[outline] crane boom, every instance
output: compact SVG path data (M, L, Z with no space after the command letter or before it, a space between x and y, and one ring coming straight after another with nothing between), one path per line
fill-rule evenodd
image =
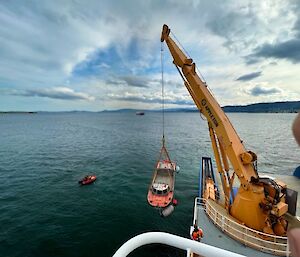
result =
M197 107L206 117L210 125L214 130L222 147L226 152L229 159L232 164L234 169L242 184L246 186L251 181L251 177L257 178L258 176L251 162L247 163L243 163L240 156L247 153L243 145L241 140L237 134L231 123L222 109L212 95L205 84L200 78L196 72L196 64L184 54L169 35L170 30L168 29L167 25L164 25L161 40L166 42L174 59L174 64L182 69L182 72L188 83L185 83Z
M281 216L287 212L287 205L284 201L284 195L275 181L261 179L257 172L255 163L257 158L255 153L246 150L242 142L230 121L218 103L209 90L205 82L201 80L196 71L196 65L178 46L170 36L170 30L167 25L163 25L161 37L161 42L165 41L173 58L173 62L184 81L184 84L188 90L197 107L206 118L208 122L209 131L218 170L221 176L222 183L225 197L225 207L231 215L239 220L251 228L270 233L282 234L285 233L285 229L276 229L274 233L274 227L278 223L283 223ZM240 182L240 188L234 199L232 204L229 203L229 195L231 191L234 177L236 174ZM233 173L231 179L229 173L229 161L233 169Z

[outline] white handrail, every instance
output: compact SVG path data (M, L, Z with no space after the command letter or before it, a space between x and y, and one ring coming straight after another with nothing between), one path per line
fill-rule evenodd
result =
M288 244L287 237L284 237L273 235L268 234L258 231L252 229L240 224L229 218L224 216L215 209L209 202L202 198L196 197L195 200L195 204L194 209L197 206L203 209L211 220L226 233L237 240L242 242L240 238L242 234L244 239L243 242L246 245L251 246L262 251L279 255L284 255L289 256L290 255ZM198 212L194 212L194 223L196 219L197 213ZM223 223L224 219L226 221L226 225L224 228ZM267 238L271 238L274 240L267 240ZM254 237L254 234L259 235ZM260 238L265 237L266 239Z
M223 257L241 257L245 255L237 254L226 250L215 247L199 242L178 236L163 232L148 232L136 236L132 238L123 244L112 257L124 257L139 247L144 245L157 243L172 246L183 250L190 251L199 255L203 256L218 257L222 256Z
M247 227L248 230L261 235L267 237L271 237L277 239L287 240L287 237L273 235L264 233ZM202 198L196 197L195 200L198 206L199 205L203 206L203 204L199 204L198 201L202 200L206 202L206 200ZM244 227L244 226L240 224L233 220L231 220L229 221L233 223L234 224L235 224L240 227ZM215 211L216 213L217 211L212 205L208 203L209 207ZM229 220L228 218L225 217L225 218Z

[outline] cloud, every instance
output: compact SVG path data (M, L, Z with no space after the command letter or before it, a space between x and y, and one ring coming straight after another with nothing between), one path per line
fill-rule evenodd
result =
M276 88L268 88L262 87L258 85L256 85L256 86L246 91L247 93L248 94L254 96L266 95L270 95L279 93L283 92L280 89Z
M114 43L118 50L118 55L122 56L126 49L128 41L132 38L130 25L120 18L116 19L110 10L113 7L107 2L90 1L89 4L84 4L72 2L56 3L47 1L38 6L36 0L24 5L19 3L13 2L0 2L0 22L2 25L0 28L1 48L0 55L0 75L5 75L5 82L10 85L30 84L31 86L38 87L42 84L62 84L66 79L70 79L74 75L73 71L77 68L79 64L84 63L90 59L93 55L110 48ZM99 62L98 70L103 62Z
M259 62L263 58L285 59L293 63L300 63L300 19L299 15L300 11L300 1L290 1L290 8L294 14L297 18L294 23L294 26L290 29L292 36L286 35L284 37L280 37L280 33L278 36L272 43L264 43L260 44L254 48L251 54L245 57L247 64L251 64ZM288 15L287 16L288 19Z
M247 29L240 29L243 28L247 28L250 26L255 26L256 20L256 16L251 13L251 10L241 11L241 8L231 8L226 4L222 4L223 11L219 10L220 13L222 13L218 19L215 19L213 16L206 24L209 29L215 34L225 39L224 46L230 50L238 51L239 49L244 48L254 40L247 36ZM240 40L241 36L244 40Z
M170 0L161 2L132 0L128 1L111 0L69 1L42 1L33 0L28 2L0 1L0 91L3 87L17 90L9 96L0 94L0 108L27 108L37 102L41 109L61 108L67 106L91 109L106 109L118 104L121 100L111 101L110 94L119 95L120 99L128 98L121 103L135 105L134 99L142 106L152 106L159 105L159 97L156 93L161 91L160 35L162 24L167 23L182 45L195 61L211 87L228 88L227 79L231 81L236 79L235 75L250 75L243 56L254 54L245 61L256 62L268 57L260 57L267 49L270 56L278 53L278 49L272 46L299 38L296 20L299 14L291 3L299 5L297 0L260 1L242 0L235 1L209 0L194 1ZM299 77L294 64L278 62L277 66L259 66L256 70L263 70L264 80L276 87L276 82L285 81L285 92L297 92ZM165 92L175 91L166 101L170 103L186 104L190 98L185 97L186 90L173 65L169 51L165 45L164 73L165 77ZM238 95L236 88L231 88L220 95L221 102L251 101L251 97ZM46 96L57 99L81 99L86 101L60 101L61 106L46 100ZM69 90L57 90L56 85L65 85ZM101 102L91 102L93 96L97 99L101 98ZM21 95L25 96L16 100L12 95ZM238 81L246 80L241 76ZM27 96L38 96L34 99ZM126 92L132 93L127 97Z
M256 3L249 1L239 1L222 3L219 8L215 7L216 11L220 14L217 18L209 15L206 24L207 28L213 33L223 39L223 46L227 48L230 53L234 52L240 56L246 53L244 58L247 65L255 64L267 58L284 59L296 63L300 63L300 19L299 15L300 11L300 2L296 0L284 1L263 1Z
M45 97L54 99L69 100L83 100L92 101L96 98L85 93L80 92L76 92L72 89L65 87L56 87L54 88L34 89L28 89L21 92L14 90L11 94L20 96L35 97L33 96L41 97Z
M136 87L140 87L144 88L148 87L149 80L146 78L138 76L124 76L119 78L123 80L124 81L125 81L128 86Z
M246 74L237 78L236 81L248 81L258 77L261 76L262 72L255 72L247 74Z
M259 61L260 58L266 58L285 59L290 61L294 63L299 63L300 61L300 39L297 38L282 42L271 44L266 43L261 46L254 49L254 52L246 57L248 65Z
M110 78L106 80L106 84L111 85L119 85L132 87L141 88L149 88L151 85L160 83L160 81L156 79L150 78L146 76L134 75L128 75L126 76L120 76L116 77L116 76Z
M110 99L114 100L132 102L149 103L158 104L162 104L162 98L160 94L162 92L151 93L145 94L147 93L132 93L126 92L122 95L118 94L111 94L109 95ZM165 105L171 104L180 105L194 105L194 103L188 95L177 95L174 91L170 91L168 95L165 95L164 100Z
M253 1L224 1L217 4L211 4L212 12L207 15L206 27L214 34L221 38L223 41L223 46L227 48L231 53L233 52L240 55L244 52L250 51L256 46L267 40L275 40L279 35L283 35L287 30L291 28L291 20L294 20L290 16L294 15L294 13L291 9L291 3L288 1L266 1L254 3ZM212 15L213 11L218 14L218 18L216 15ZM284 19L281 17L287 17Z
M117 100L134 102L151 103L162 103L162 99L160 98L149 98L133 96L125 96L123 97L116 97L115 99ZM184 105L195 105L193 101L189 100L169 99L165 99L165 104L169 104Z

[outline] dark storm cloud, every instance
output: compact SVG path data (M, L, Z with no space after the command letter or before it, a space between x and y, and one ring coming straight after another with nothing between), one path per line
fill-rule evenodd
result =
M279 89L275 88L264 88L258 85L256 86L251 89L250 89L248 93L253 96L268 95L279 93L282 92Z
M262 72L252 72L254 73L246 74L237 78L236 81L248 81L258 77L261 76Z

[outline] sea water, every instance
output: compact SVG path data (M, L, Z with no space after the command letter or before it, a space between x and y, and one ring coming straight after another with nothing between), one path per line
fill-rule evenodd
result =
M146 112L145 116L138 116L133 113L49 113L27 114L5 114L0 117L0 256L10 257L21 256L45 257L50 256L74 257L93 256L111 256L128 239L143 232L152 231L163 231L187 237L192 220L194 199L198 191L198 182L199 164L202 156L213 157L206 121L202 119L198 113L166 113L166 144L170 155L180 166L180 173L176 175L175 195L179 204L172 215L162 219L157 211L147 204L147 192L161 145L162 127L162 117L160 113ZM258 156L258 171L285 179L295 190L300 191L300 180L290 175L300 163L300 149L293 139L290 127L296 114L245 114L236 113L228 115L246 148L255 152ZM151 245L137 250L129 256L185 256L185 252L158 245ZM79 186L78 181L87 174L97 174L97 182L88 186Z

